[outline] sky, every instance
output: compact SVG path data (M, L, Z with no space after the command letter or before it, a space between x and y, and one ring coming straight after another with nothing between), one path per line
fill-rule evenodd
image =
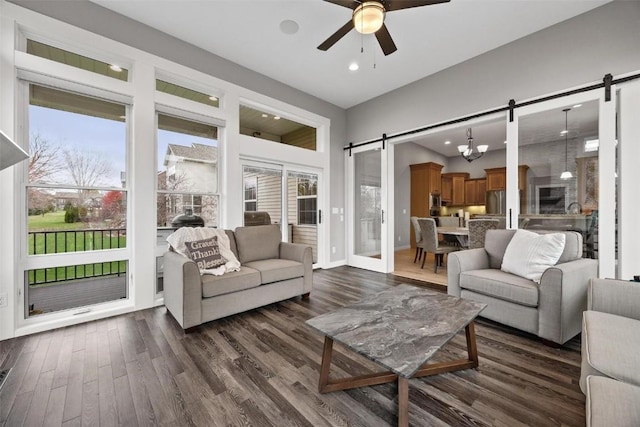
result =
M121 187L120 172L126 170L126 124L122 122L73 113L60 110L31 105L29 111L30 139L37 135L53 144L57 144L64 148L76 149L84 153L89 157L97 156L109 159L112 166L112 173L105 178L101 186ZM216 146L218 141L175 132L159 130L157 138L158 143L157 160L158 171L164 170L163 161L169 143L187 146L196 143ZM63 182L71 184L71 180L67 179Z

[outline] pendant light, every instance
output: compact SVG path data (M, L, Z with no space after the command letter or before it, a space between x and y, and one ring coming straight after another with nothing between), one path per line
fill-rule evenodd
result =
M562 109L565 113L565 128L563 132L565 136L565 169L560 176L561 179L565 180L573 178L573 174L568 170L568 131L569 133L568 126L568 111L570 111L570 108Z
M459 152L464 159L470 162L481 157L488 149L488 145L477 145L477 151L474 151L472 132L472 128L467 128L467 137L468 141L467 145L460 145L457 147Z

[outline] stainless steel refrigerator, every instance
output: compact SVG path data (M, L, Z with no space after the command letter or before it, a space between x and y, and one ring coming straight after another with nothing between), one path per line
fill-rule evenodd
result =
M506 215L506 190L491 190L486 192L486 214L499 214Z

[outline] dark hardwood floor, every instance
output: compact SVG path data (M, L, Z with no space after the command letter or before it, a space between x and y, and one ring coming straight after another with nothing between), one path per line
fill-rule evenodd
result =
M317 390L323 338L303 323L308 319L400 283L422 284L413 280L346 267L314 272L314 288L309 299L297 298L203 325L187 336L163 307L156 308L25 337L0 342L0 367L13 369L0 393L0 426L74 425L275 426L380 426L396 424L397 386L391 384L320 395ZM578 387L580 367L579 337L559 349L545 346L538 338L480 319L476 323L480 368L409 381L409 423L418 426L521 426L585 426L584 398ZM362 374L381 370L377 365L336 344L331 376ZM436 362L466 356L464 331L437 354Z

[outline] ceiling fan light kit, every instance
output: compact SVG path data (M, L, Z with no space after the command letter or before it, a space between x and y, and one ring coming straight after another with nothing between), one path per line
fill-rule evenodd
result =
M366 1L358 6L353 12L352 21L357 32L364 34L371 34L377 32L382 26L384 22L385 10L382 4L376 1Z
M353 10L352 19L345 24L322 43L318 47L319 50L326 51L353 29L363 34L374 34L385 56L389 55L397 50L396 46L384 22L386 13L394 11L449 2L451 0L369 0L365 1L357 0L324 0L327 2L348 8Z

